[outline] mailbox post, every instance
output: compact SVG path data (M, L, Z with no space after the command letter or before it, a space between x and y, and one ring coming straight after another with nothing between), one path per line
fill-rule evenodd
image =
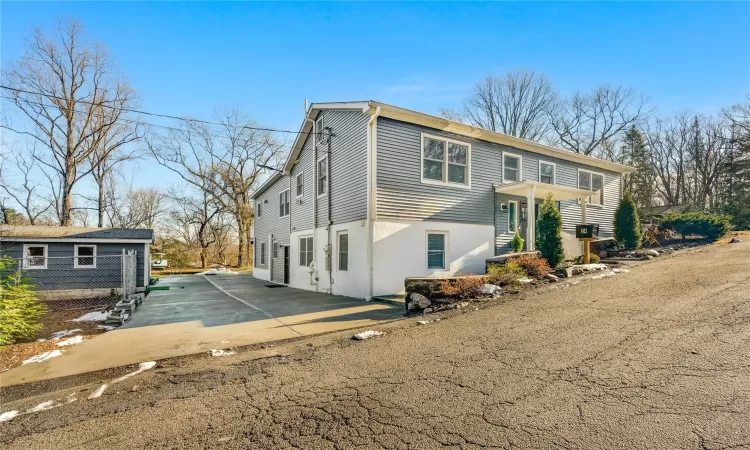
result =
M594 239L598 234L598 224L582 224L580 225L576 225L576 238L584 242L584 256L583 260L585 264L589 264L590 260L589 256L590 252L590 241Z

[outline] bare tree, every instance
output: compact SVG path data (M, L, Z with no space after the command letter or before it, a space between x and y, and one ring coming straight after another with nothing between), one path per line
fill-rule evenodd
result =
M53 206L53 202L40 196L39 192L40 184L35 181L36 177L33 172L36 167L36 161L11 147L10 154L16 165L21 182L14 185L8 182L3 182L0 177L0 187L25 213L30 225L36 225L39 218L49 211Z
M128 189L125 193L121 195L122 189L118 188L114 180L110 179L105 200L109 206L106 210L110 227L129 228L154 228L156 221L164 212L164 205L165 195L157 189L149 188Z
M502 77L489 76L475 85L472 95L465 102L463 108L463 117L468 123L482 128L533 141L539 141L545 138L549 129L548 113L557 100L557 93L545 75L526 70L510 71ZM442 110L442 116L456 121L461 115L449 110Z
M656 189L664 203L668 205L680 205L684 198L684 189L686 173L686 163L685 158L689 137L689 118L683 113L669 119L656 119L648 125L645 133L651 164L657 180Z
M551 111L549 119L553 133L553 142L569 150L586 155L591 155L598 151L604 142L617 140L620 135L631 126L637 123L647 112L645 98L637 94L635 90L618 86L611 86L603 85L588 93L577 93L569 99L559 103L556 108Z
M282 159L283 144L277 142L271 132L258 130L254 122L236 109L217 113L217 119L221 124L217 135L207 124L194 121L186 121L182 129L170 132L167 137L153 136L146 139L147 145L157 161L177 174L185 181L202 190L209 190L227 211L232 214L235 220L239 240L238 267L249 264L249 234L253 216L250 194L259 185L261 178L267 171L265 167L277 165Z
M111 135L108 131L120 126L135 98L135 93L122 78L118 76L105 48L101 44L85 42L82 25L74 21L65 21L58 26L58 42L48 38L37 29L28 41L25 55L8 71L3 71L3 89L13 104L31 121L32 131L4 125L3 126L33 139L43 151L34 155L40 165L48 173L48 178L59 177L57 211L62 226L70 225L73 206L73 190L77 182L90 173L92 167L87 164L92 154L101 148L105 137Z
M223 206L207 190L201 190L195 195L185 195L183 190L172 190L169 197L175 207L170 213L170 217L176 226L176 231L183 241L189 245L197 245L200 250L201 267L208 267L208 250L221 236L218 222Z

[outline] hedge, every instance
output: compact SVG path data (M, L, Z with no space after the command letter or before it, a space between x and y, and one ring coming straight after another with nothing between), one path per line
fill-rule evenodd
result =
M728 215L700 213L701 212L692 212L694 213L667 214L659 224L661 228L673 231L681 235L683 241L687 235L698 235L712 240L716 240L726 234L731 228L731 223L732 217Z

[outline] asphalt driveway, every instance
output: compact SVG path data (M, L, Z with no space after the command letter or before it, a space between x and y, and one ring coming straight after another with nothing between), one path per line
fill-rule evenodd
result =
M234 274L169 276L161 280L158 286L169 286L169 290L151 292L142 306L121 329L195 321L200 321L207 327L226 325L358 307L366 304L363 300L308 291L282 286L254 278L249 274L238 273ZM377 320L392 318L394 313L392 308L367 312L369 317Z

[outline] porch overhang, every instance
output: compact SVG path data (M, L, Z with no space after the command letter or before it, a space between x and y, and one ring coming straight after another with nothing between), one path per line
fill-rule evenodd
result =
M559 201L583 199L597 194L600 191L590 191L566 186L554 185L529 180L523 181L494 185L495 192L501 194L523 197L527 198L531 195L536 199L545 199L549 193L553 194L554 200Z

